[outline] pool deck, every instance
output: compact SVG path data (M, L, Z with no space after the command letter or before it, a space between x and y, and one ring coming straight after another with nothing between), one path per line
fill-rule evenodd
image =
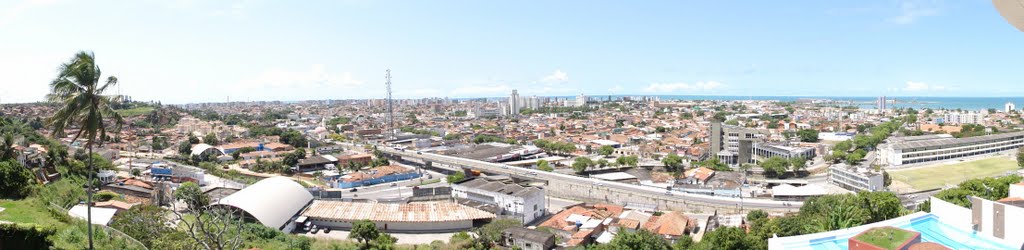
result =
M932 219L937 223L945 224L938 217L930 213L922 212L915 213L888 220L845 229L819 233L786 237L779 237L769 238L768 245L771 250L780 249L845 249L845 240L869 229L876 227L892 226L914 231L919 231L911 226L916 222ZM1002 245L1009 249L1014 249L1006 242L1002 240L990 237L979 235L969 235L966 229L961 229L957 231L964 231L965 237L976 237L992 245ZM930 232L922 232L922 241L927 241L928 235ZM842 244L834 244L838 239ZM946 234L950 231L942 231ZM952 226L945 225L951 228Z

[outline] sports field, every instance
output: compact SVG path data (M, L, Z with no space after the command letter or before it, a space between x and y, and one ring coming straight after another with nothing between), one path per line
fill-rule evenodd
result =
M956 185L965 180L978 178L998 176L1010 171L1019 169L1015 160L1000 156L986 159L948 164L937 165L906 170L893 170L888 172L894 181L900 181L911 185L914 189L921 190L925 190L935 188L940 188L947 184L952 185Z

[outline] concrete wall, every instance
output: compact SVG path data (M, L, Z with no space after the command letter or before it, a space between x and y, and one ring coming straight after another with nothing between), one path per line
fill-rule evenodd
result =
M388 232L445 232L464 231L472 228L473 224L472 220L463 220L459 221L439 222L375 222L378 229ZM325 220L310 218L313 224L321 228L326 227L334 229L341 229L346 230L351 229L352 225L350 221Z
M720 212L729 212L746 213L753 209L746 207L741 207L741 203L719 205L701 202L691 202L683 200L676 200L677 197L669 196L662 194L654 194L627 192L615 192L609 191L609 188L601 186L595 186L590 183L560 182L549 182L546 192L549 196L567 198L594 203L608 203L624 205L629 203L636 204L648 204L653 205L660 210L675 210L687 212L702 213L710 213L717 210ZM794 207L774 209L766 209L770 212L795 212L799 211L799 205Z
M1006 237L1003 239L1014 245L1024 249L1024 236L1024 225L1024 208L1012 206L1005 206L1005 224L1004 231Z
M972 211L967 208L961 207L934 197L930 197L931 207L931 213L939 217L939 220L954 227L961 228L968 230L972 228Z

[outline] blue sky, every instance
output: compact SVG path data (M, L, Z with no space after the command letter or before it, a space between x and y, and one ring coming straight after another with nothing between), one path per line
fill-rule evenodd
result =
M939 1L366 1L89 1L33 0L0 2L0 103L41 101L58 65L79 50L93 50L104 72L121 78L121 92L141 100L160 100L166 103L254 100L285 100L373 98L384 97L384 70L393 70L394 95L400 98L505 96L514 88L523 95L628 94L716 95L913 96L1023 96L1024 35L1005 22L987 0Z

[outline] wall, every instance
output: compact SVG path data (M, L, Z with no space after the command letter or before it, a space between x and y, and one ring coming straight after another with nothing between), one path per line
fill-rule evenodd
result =
M685 200L678 200L674 197L663 194L654 194L627 192L624 191L620 192L609 191L609 188L602 186L595 186L590 183L560 182L549 182L546 192L549 196L573 199L593 203L607 203L624 205L629 204L646 204L653 205L660 210L672 210L696 213L710 213L717 210L720 212L730 212L745 213L755 209L748 207L741 207L740 203L722 205L699 202L688 202ZM795 212L799 211L799 206L794 206L789 208L769 209L763 209L770 212Z
M1024 213L1024 208L1011 206L1006 206L1005 209L1005 240L1014 245L1024 248L1024 237L1019 237L1024 235Z
M409 172L411 173L389 175L374 179L370 179L354 182L337 182L335 186L337 188L347 188L363 186L372 185L383 183L405 180L416 178L422 175L416 172Z
M930 197L931 207L931 213L939 217L939 220L945 223L958 228L962 228L966 230L972 228L972 211L967 208L961 207L934 197Z

